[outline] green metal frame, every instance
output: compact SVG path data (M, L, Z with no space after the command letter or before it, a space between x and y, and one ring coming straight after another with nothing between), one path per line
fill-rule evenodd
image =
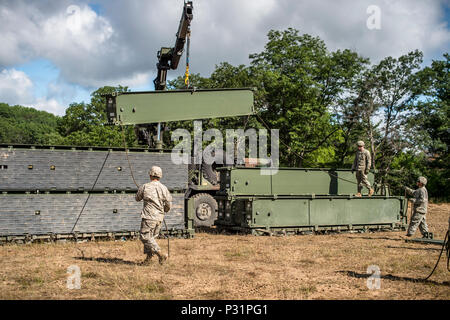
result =
M231 229L254 233L270 233L275 230L282 230L296 233L307 231L334 230L405 229L407 224L406 201L404 197L395 197L380 195L355 197L356 189L356 179L349 169L317 169L295 168L280 168L272 175L265 175L261 173L262 168L225 167L219 169L221 176L221 187L217 197L219 214L216 224L219 228ZM374 176L371 172L369 178L373 185Z
M256 197L240 196L228 197L224 196L217 197L219 205L219 213L216 225L220 228L233 229L251 232L258 230L278 230L283 229L301 231L339 230L374 229L404 230L407 225L406 203L404 197L389 197L381 196L357 198L350 196L259 196Z
M272 175L262 175L262 170L271 170L266 168L224 167L218 169L221 175L220 179L221 183L221 194L234 195L339 195L355 194L357 190L355 175L348 169L328 169L316 168L312 169L302 168L278 168L276 173ZM374 174L369 172L368 178L372 185L374 184Z
M108 122L112 124L132 125L187 120L240 116L249 115L254 113L253 105L254 101L253 90L248 88L240 88L236 89L219 89L185 90L158 91L138 92L125 92L106 95Z
M190 199L185 199L185 223L186 229L184 230L189 236L189 238L193 238L195 234L194 221L195 208L194 205L194 199L192 198L188 198Z

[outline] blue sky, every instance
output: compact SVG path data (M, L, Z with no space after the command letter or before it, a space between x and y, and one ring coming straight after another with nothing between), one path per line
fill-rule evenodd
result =
M133 91L153 90L153 79L156 74L156 52L162 46L173 46L183 4L182 0L149 1L133 0L129 1L109 0L46 1L2 0L0 6L0 102L30 106L62 116L71 102L89 102L91 92L104 85L128 85ZM248 55L263 50L267 33L271 29L281 30L290 27L322 38L330 50L350 48L376 62L387 56L397 57L417 48L424 52L424 65L428 65L432 59L441 59L444 52L449 52L450 34L450 9L448 1L428 0L328 0L317 1L299 0L229 0L194 0L194 19L192 25L191 54L191 72L207 76L213 71L216 64L226 61L232 64L249 64ZM380 29L367 29L369 15L366 8L375 4L380 10ZM169 71L169 79L184 74L184 56L177 71Z

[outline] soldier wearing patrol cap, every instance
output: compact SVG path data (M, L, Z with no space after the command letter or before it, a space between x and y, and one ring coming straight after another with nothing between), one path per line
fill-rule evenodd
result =
M352 167L352 173L356 170L357 187L358 193L354 196L361 197L361 192L364 185L369 189L369 196L371 196L374 192L373 188L371 187L370 183L367 178L371 165L371 155L369 151L364 148L364 141L357 141L357 147L358 149L356 153L354 161Z
M147 258L143 262L145 265L150 263L152 256L156 254L159 258L159 263L162 264L167 259L167 255L162 253L160 248L156 241L157 238L161 229L162 222L164 218L164 214L170 210L172 203L172 197L166 186L159 181L162 177L162 172L161 168L157 166L153 166L149 172L150 182L140 186L135 198L138 201L144 200L143 208L141 212L142 222L141 220L140 239L144 245L144 254L147 254Z
M418 189L414 190L408 187L404 187L407 193L414 196L413 213L412 211L411 220L406 236L411 237L416 231L418 226L424 238L429 238L428 227L426 221L426 217L428 201L428 193L425 187L427 183L427 179L421 175L417 181L417 185Z

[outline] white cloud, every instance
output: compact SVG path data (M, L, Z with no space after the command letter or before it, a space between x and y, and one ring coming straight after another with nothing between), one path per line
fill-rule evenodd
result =
M55 55L57 56L62 52L68 51L71 55L73 51L81 53L97 54L102 51L106 41L111 38L113 31L112 27L106 19L99 16L86 5L81 7L74 5L70 5L66 10L41 22L42 32L43 38L38 41L46 43L42 47L46 49L49 56ZM36 43L34 45L36 48L40 46Z
M86 87L93 88L116 83L120 80L122 85L141 84L149 80L149 70L142 70L132 66L136 60L132 49L121 45L108 19L99 15L86 4L73 5L66 1L60 2L49 10L40 3L25 4L22 0L0 4L0 43L5 44L0 51L0 66L10 66L37 58L47 59L60 69L61 77L70 82Z
M65 113L66 106L61 105L60 102L55 99L39 98L37 98L35 103L27 105L34 108L38 110L43 110L52 113L56 115L63 116Z
M322 38L330 50L350 48L376 62L387 56L398 56L416 49L423 50L426 57L441 57L443 52L447 51L450 40L450 33L445 21L442 8L444 1L403 0L342 0L338 1L282 0L195 0L194 5L194 19L192 23L191 52L190 62L191 72L199 72L206 77L214 70L214 65L224 61L234 64L248 64L248 54L262 51L267 40L266 35L270 29L284 30L291 26L303 33L308 33ZM114 29L121 46L134 50L134 64L140 70L155 70L156 52L160 47L173 45L182 7L180 1L174 0L144 2L137 0L126 1L103 1L106 16ZM368 30L366 22L369 17L366 9L371 5L377 5L381 10L381 30ZM180 63L179 70L169 72L170 77L183 74L183 63Z
M58 115L64 115L66 106L64 106L55 99L48 99L45 97L36 98L33 93L34 89L34 84L27 75L22 71L17 70L13 68L14 69L3 69L0 73L0 102L7 103L11 105L20 105L35 108L39 110L43 110Z
M29 78L24 72L13 69L5 69L0 72L0 101L5 103L14 104L27 104L33 101L33 94L32 96L33 84Z
M446 1L402 0L349 0L331 1L289 0L195 0L191 44L191 72L208 76L214 69L214 65L224 61L234 64L248 64L248 54L260 52L265 47L267 32L271 29L281 30L291 27L322 38L331 50L350 48L376 61L388 55L397 56L415 49L423 50L426 58L440 58L447 49L450 38L449 27L446 23L442 7ZM181 0L149 1L134 0L126 1L97 0L102 7L99 15L87 5L88 0L32 1L16 0L12 1L4 0L0 4L0 68L11 68L18 64L37 58L49 59L60 71L60 77L66 82L92 89L105 85L141 86L149 82L156 73L156 52L163 46L173 46L182 8ZM365 26L368 15L366 10L369 5L378 5L381 10L381 30L370 30ZM177 71L169 71L169 79L183 74L184 56Z

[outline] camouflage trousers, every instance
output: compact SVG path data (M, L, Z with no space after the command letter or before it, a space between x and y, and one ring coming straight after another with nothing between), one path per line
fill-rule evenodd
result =
M358 193L361 193L363 188L363 186L366 186L370 191L371 187L370 183L368 180L367 175L365 175L363 171L356 171L356 175L357 183Z
M157 221L148 219L142 219L141 223L140 234L140 239L144 245L144 254L151 256L157 252L159 252L161 249L157 243L156 240L160 232L161 228L161 221Z
M418 226L422 235L424 235L427 231L428 233L428 227L426 221L426 214L420 213L414 210L412 215L411 218L410 224L408 228L407 235L413 235L416 231Z

